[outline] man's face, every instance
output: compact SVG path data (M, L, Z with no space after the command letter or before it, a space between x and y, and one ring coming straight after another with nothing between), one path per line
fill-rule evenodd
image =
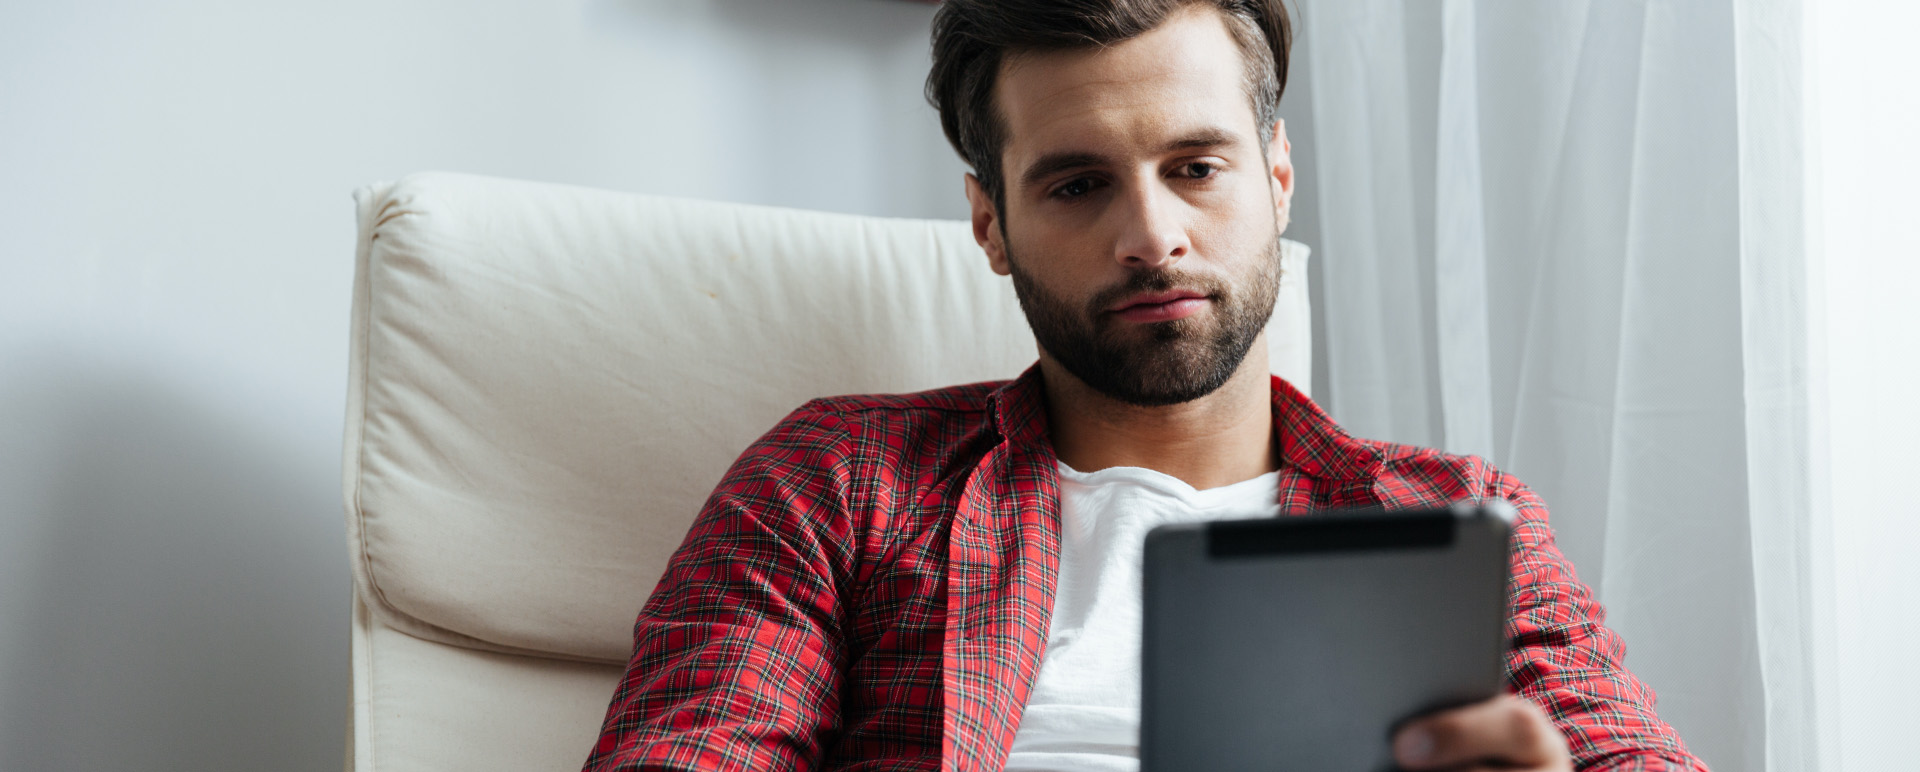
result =
M999 212L973 178L968 182L975 232L997 273L1009 274L1042 350L1075 377L1112 398L1135 405L1171 405L1205 396L1226 382L1261 336L1276 297L1279 269L1278 238L1292 181L1284 135L1277 131L1265 157L1244 85L1244 61L1217 10L1192 6L1144 35L1104 49L1019 55L1003 65L995 95L1008 135L1002 152L1005 208Z

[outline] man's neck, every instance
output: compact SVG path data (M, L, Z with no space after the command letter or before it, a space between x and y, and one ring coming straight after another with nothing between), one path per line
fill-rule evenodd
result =
M1043 353L1041 361L1052 444L1059 459L1073 469L1088 472L1118 466L1132 466L1156 470L1184 481L1196 489L1208 489L1240 482L1279 468L1271 411L1271 386L1264 345L1257 341L1234 375L1220 389L1200 399L1176 405L1145 407L1122 403L1092 389Z

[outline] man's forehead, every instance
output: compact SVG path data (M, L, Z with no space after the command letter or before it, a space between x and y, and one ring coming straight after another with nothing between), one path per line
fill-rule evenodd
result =
M1163 144L1169 137L1222 128L1237 132L1251 126L1252 112L1244 91L1245 63L1219 12L1207 6L1190 6L1150 32L1111 46L1066 51L1030 52L1009 57L1001 68L995 90L996 108L1008 131L1002 148L1008 161L1066 149L1091 150L1096 146L1134 143Z

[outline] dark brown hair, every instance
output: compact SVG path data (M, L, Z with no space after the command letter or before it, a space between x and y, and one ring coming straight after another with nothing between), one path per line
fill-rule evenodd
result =
M1265 153L1287 77L1292 24L1281 0L946 0L933 19L932 67L926 83L926 97L939 112L945 134L960 156L970 165L999 210L1004 210L1005 195L1000 156L1005 140L1005 126L994 105L994 88L1002 63L1010 54L1107 46L1139 36L1159 26L1175 11L1193 4L1220 10L1246 62L1245 85Z

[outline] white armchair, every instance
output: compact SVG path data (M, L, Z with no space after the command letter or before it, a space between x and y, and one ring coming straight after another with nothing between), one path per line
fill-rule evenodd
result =
M343 487L356 599L351 633L352 711L346 764L352 770L577 770L587 754L629 650L632 621L705 497L737 454L787 412L814 397L840 393L905 391L1015 376L1035 359L1035 348L1008 282L990 272L965 223L872 218L653 197L434 172L361 189ZM1304 246L1286 242L1280 304L1268 332L1275 370L1302 387L1311 382Z

